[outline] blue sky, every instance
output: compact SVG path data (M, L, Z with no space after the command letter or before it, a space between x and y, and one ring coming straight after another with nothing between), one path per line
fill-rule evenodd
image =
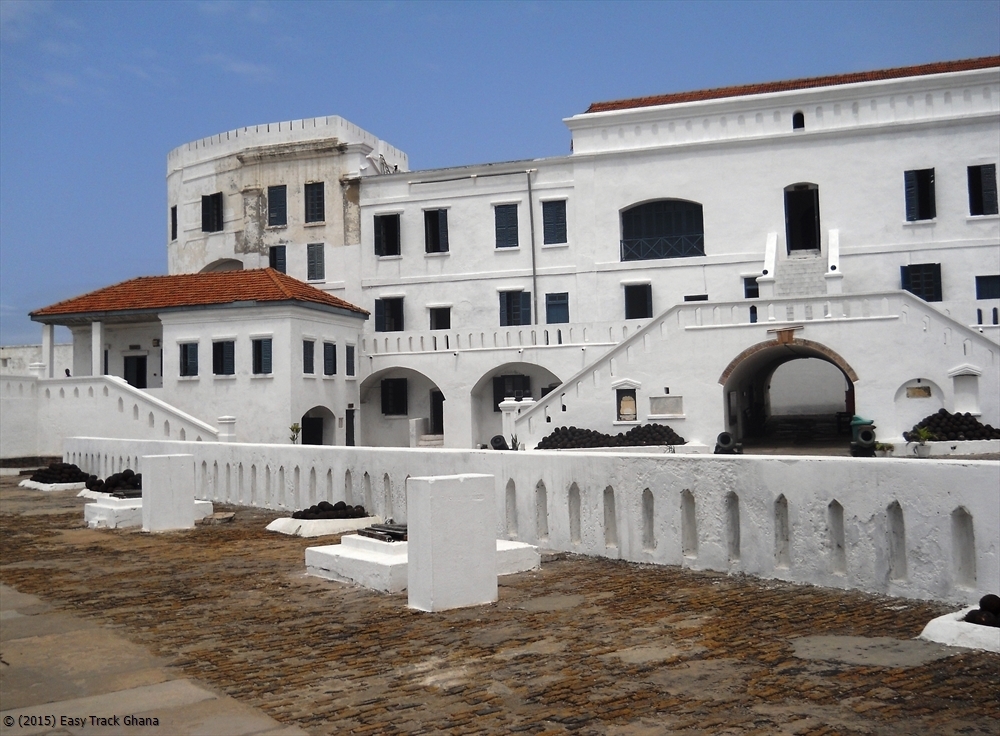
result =
M246 125L332 114L339 114L407 152L413 169L566 154L570 137L561 119L583 111L593 101L1000 54L1000 0L929 2L445 2L60 2L0 0L0 343L38 343L42 330L26 316L33 309L138 275L166 273L165 160L169 150L188 141Z

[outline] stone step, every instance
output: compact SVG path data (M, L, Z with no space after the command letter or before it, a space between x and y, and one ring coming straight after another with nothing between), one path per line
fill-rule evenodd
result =
M417 447L444 447L444 435L421 435L418 439Z

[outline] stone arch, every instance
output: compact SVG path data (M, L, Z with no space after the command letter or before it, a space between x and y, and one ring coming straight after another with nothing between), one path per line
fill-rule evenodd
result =
M428 434L431 428L436 401L432 394L439 393L440 409L443 415L446 397L439 388L440 384L427 374L411 368L402 366L393 366L375 372L365 378L359 386L359 400L370 409L360 413L362 443L368 446L408 447L411 443L409 420L424 419L424 429L418 434ZM405 379L405 414L384 414L383 409L383 380ZM377 333L382 336L393 333ZM447 425L443 429L447 433Z
M522 388L514 390L524 392L527 398L540 399L542 390L561 384L562 380L547 368L539 364L522 361L515 361L492 367L475 382L470 391L470 399L472 418L473 445L487 445L492 437L502 433L502 413L495 411L497 386L494 379L516 376L526 377L527 391L523 388L525 379L504 381L511 384L520 383Z
M237 259L224 259L218 259L208 264L201 269L200 273L208 273L243 270L244 266L243 262Z

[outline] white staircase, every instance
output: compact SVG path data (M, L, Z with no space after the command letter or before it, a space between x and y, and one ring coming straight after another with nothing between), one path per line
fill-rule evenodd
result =
M827 289L824 277L827 267L827 260L819 255L810 257L794 257L779 262L775 275L775 295L779 297L789 297L812 296L826 294Z

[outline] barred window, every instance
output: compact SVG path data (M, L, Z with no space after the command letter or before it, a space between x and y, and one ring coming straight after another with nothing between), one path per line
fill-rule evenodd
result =
M942 301L941 268L940 264L934 263L926 264L913 264L901 267L901 287L906 290L929 302Z
M671 199L654 201L638 205L622 212L621 260L626 261L700 256L704 255L704 238L703 209L700 203Z
M187 377L198 375L198 343L182 343L179 345L180 357L180 371L179 375Z

